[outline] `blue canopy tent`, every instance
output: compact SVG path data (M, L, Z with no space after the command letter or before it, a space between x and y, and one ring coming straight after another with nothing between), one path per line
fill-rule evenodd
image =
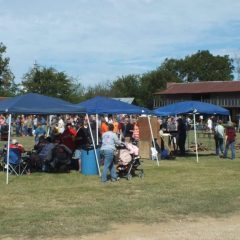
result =
M0 102L0 113L17 114L39 114L43 115L56 114L67 114L82 113L86 113L86 109L84 107L78 106L75 105L63 100L56 98L42 95L34 93L30 93L18 96L1 101Z
M145 108L123 102L122 101L111 98L99 96L97 96L93 98L77 104L77 106L85 107L88 114L147 114L151 111Z
M229 110L226 109L212 104L196 101L183 101L185 102L180 102L173 104L168 105L163 107L158 108L153 111L155 115L160 116L178 115L181 114L191 113L196 112L194 113L210 114L225 115L229 115Z
M30 93L22 95L7 99L0 102L0 113L4 113L9 114L9 122L8 141L7 164L7 178L6 182L8 185L9 155L9 151L11 127L11 120L12 114L39 114L43 115L58 114L75 114L86 113L86 109L84 107L78 106L57 98L51 97L33 93Z
M196 151L197 163L198 161L198 150L197 146L196 125L196 114L198 113L205 114L230 115L229 110L226 109L212 104L196 101L183 101L185 102L180 102L162 107L158 108L153 111L155 115L160 116L166 116L184 114L193 114L194 126L194 131L195 141Z
M100 96L97 96L93 98L77 104L78 106L85 107L88 114L96 114L97 118L99 114L137 114L139 115L144 114L148 115L153 113L151 111L143 107L141 107L118 100L112 98ZM148 117L149 125L152 138L153 139L152 127L151 127L149 115ZM159 166L158 158L157 162ZM155 142L153 141L153 142L155 146ZM98 138L97 141L98 143Z

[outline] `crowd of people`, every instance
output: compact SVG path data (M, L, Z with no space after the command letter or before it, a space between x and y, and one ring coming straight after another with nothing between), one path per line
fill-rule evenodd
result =
M15 129L16 137L21 136L30 136L34 138L34 149L27 154L28 158L28 168L29 172L35 171L54 172L66 172L73 168L81 172L81 150L93 145L93 141L101 147L101 153L104 158L104 165L102 177L103 182L107 181L107 175L109 170L112 181L119 180L113 163L115 147L119 142L134 142L137 146L139 139L139 129L138 116L116 115L105 115L100 117L97 123L95 116L90 116L89 124L85 116L70 116L72 115L46 117L38 115L30 115L28 116L20 115L13 117L12 124ZM187 132L191 127L192 120L188 117L171 117L167 118L157 118L160 126L159 132L161 140L160 153L166 148L166 144L172 146L174 155L184 156L186 153L185 145L186 145ZM235 143L236 133L234 125L229 121L225 128L221 120L215 121L210 116L205 123L207 131L214 134L216 149L216 155L226 158L230 148L231 152L231 159L235 159ZM20 155L24 153L24 147L14 138L9 148L19 148ZM0 114L0 130L9 123L8 118ZM168 143L164 142L163 137L164 133L169 133ZM199 117L199 124L204 124L203 118ZM88 125L91 125L91 132Z
M222 122L220 119L217 123L217 124L214 129L214 136L216 148L216 155L220 157L227 158L229 149L231 150L231 158L233 161L236 157L235 145L236 143L236 130L233 122L229 121L225 127L224 127Z
M200 115L197 123L198 125L198 129L204 130L208 133L214 135L216 155L223 158L227 158L229 149L231 150L231 160L236 158L235 148L236 138L236 128L233 122L229 121L225 124L223 124L222 120L217 119L212 116L208 117L204 123L203 116ZM171 117L167 118L159 119L160 129L159 134L163 141L162 137L165 132L170 133L169 138L169 142L166 144L171 145L174 155L180 155L184 156L186 151L185 150L185 146L187 134L187 130L191 129L192 120L188 117ZM161 149L165 149L164 144L161 144Z
M185 147L186 139L187 135L187 131L189 127L189 120L184 117L171 117L167 118L159 119L160 128L159 132L161 140L161 151L165 150L165 144L168 144L173 150L173 154L176 155L184 156L186 152ZM167 143L164 142L163 135L165 133L169 133L169 137Z
M134 141L139 142L139 130L137 116L120 115L116 116L111 115L105 116L101 116L97 123L95 116L90 116L89 121L91 128L91 132L90 131L86 116L51 116L51 118L46 118L45 116L35 115L26 116L22 115L20 116L14 116L12 120L12 124L15 130L16 137L23 136L30 136L34 138L34 149L28 153L28 160L29 172L35 171L56 172L64 172L68 171L72 168L81 171L81 149L90 147L94 143L102 146L101 151L105 159L104 171L102 181L106 180L106 172L110 169L111 174L113 171L110 166L107 153L109 148L108 144L109 136L115 136L114 139L119 139L124 142ZM1 115L2 122L0 121L2 127L8 123L8 118ZM20 146L16 139L13 139L10 148ZM112 180L116 180L117 178L113 173ZM92 133L93 138L92 140L91 133ZM21 154L24 153L22 149ZM96 129L98 125L98 130Z

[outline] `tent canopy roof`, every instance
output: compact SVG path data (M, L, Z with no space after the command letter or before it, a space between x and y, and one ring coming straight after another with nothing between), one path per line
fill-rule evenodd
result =
M26 94L7 99L0 102L0 113L32 114L40 114L44 115L53 114L69 114L86 113L85 108L80 106L76 106L76 105L57 98L42 95L34 93L30 93Z
M147 114L151 111L145 108L130 104L117 100L111 98L99 96L97 96L93 98L83 102L77 104L78 106L85 107L87 111L87 113L92 114Z
M168 105L163 107L158 108L153 111L155 115L162 116L176 115L190 113L196 112L194 113L208 114L227 115L229 115L229 110L226 109L212 104L196 101L183 101L185 102L180 102L173 104Z

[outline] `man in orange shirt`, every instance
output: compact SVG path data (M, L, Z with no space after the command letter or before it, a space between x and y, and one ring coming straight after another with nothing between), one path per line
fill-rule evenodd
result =
M108 131L108 125L105 118L103 117L102 116L101 123L101 134L102 134Z
M118 120L117 122L115 115L113 118L113 123L112 123L114 127L113 132L117 134L119 134L119 125Z

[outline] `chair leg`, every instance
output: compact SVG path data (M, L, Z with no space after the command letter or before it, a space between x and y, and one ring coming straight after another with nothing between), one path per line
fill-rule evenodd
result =
M8 168L9 166L9 172L12 173L13 173L18 176L19 174L19 165L18 165L14 167L13 165L9 164ZM17 169L18 167L18 171Z
M20 175L23 175L24 173L27 174L27 169L28 165L26 164L22 164L21 169Z

